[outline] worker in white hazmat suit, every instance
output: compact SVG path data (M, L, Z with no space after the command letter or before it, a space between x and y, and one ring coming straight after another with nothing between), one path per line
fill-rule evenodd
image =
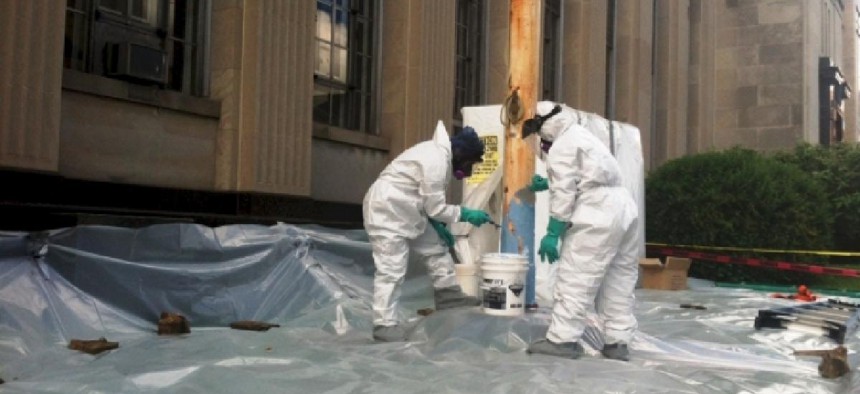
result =
M373 310L374 338L380 341L401 341L406 339L407 331L397 319L398 302L410 252L416 253L426 266L433 282L436 309L440 310L463 306L478 306L480 301L463 293L456 279L453 260L448 248L454 244L454 238L445 225L459 221L478 226L490 222L491 218L486 212L446 203L446 188L452 176L462 179L471 175L473 165L483 160L484 144L470 126L451 138L440 120L432 140L419 143L403 152L384 169L366 194L363 204L364 225L371 242L375 266Z
M572 108L546 101L538 103L535 117L524 124L523 136L539 132L549 180L536 175L529 187L533 191L550 190L550 217L546 235L541 240L539 252L542 261L559 262L555 286L551 322L545 338L530 344L528 352L571 358L579 358L584 350L579 341L586 327L586 314L593 306L603 322L604 345L601 353L608 358L627 361L629 357L628 344L637 325L634 313L634 291L638 275L638 246L636 235L638 208L629 190L622 186L620 167L607 146L587 130L575 123Z

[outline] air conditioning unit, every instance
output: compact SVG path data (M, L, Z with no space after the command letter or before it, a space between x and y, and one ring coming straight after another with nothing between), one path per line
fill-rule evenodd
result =
M106 72L108 76L129 78L160 83L165 83L166 79L166 53L158 48L154 48L131 42L109 43L107 49L107 57Z

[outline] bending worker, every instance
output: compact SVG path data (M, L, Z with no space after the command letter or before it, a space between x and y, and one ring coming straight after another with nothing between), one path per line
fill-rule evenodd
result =
M397 313L400 288L405 276L410 250L415 253L426 265L433 282L436 309L440 310L463 306L476 306L481 303L477 298L466 296L458 285L454 271L454 262L447 248L454 244L454 238L445 224L461 221L477 226L490 222L491 218L487 212L446 204L446 188L452 175L458 179L469 177L474 164L482 161L485 146L471 127L466 127L458 134L450 138L440 120L431 141L422 142L403 152L385 168L366 194L363 204L364 226L369 236L376 270L374 281L373 320L373 338L380 341L401 341L406 339L407 331L399 322Z
M619 165L605 144L573 120L573 109L546 101L538 103L536 117L525 122L523 134L539 133L549 180L535 175L529 188L535 191L550 189L550 217L546 235L541 240L539 252L542 261L559 262L555 287L551 321L546 337L531 344L527 352L577 359L584 353L579 341L586 327L586 314L594 306L604 325L604 343L602 354L608 358L627 361L629 357L628 344L637 325L633 312L635 286L638 275L638 247L635 233L638 219L638 209L630 192L623 187Z

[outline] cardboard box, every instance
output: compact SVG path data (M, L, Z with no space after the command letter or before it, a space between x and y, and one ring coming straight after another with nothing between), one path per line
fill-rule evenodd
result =
M666 257L665 265L657 258L644 258L640 259L640 279L641 287L647 289L674 290L682 290L687 289L687 274L692 261L688 258Z

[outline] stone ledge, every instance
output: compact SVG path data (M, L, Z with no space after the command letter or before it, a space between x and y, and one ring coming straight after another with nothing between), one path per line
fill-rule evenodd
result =
M69 69L63 69L62 85L63 89L132 102L154 106L216 119L221 117L221 101L191 96L177 92L158 88L154 86L140 85Z
M313 137L315 138L327 140L386 152L390 150L391 143L390 139L356 131L342 129L318 123L314 123L313 128Z

